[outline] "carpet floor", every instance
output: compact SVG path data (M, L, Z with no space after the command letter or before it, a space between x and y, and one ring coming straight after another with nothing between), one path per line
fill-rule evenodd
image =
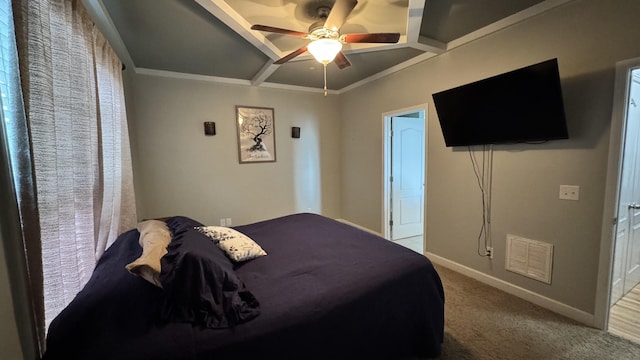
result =
M510 359L595 359L635 360L640 359L640 345L598 329L591 328L453 271L441 266L436 266L441 276L445 292L445 336L441 356L436 359L474 360L489 359L493 360Z

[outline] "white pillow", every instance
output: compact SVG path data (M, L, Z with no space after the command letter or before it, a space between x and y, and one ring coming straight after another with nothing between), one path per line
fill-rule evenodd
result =
M230 259L236 262L244 261L267 255L267 254L257 243L247 236L231 228L219 226L205 226L194 228L212 239L215 244L225 252Z
M167 252L167 247L171 240L171 234L165 222L156 220L149 220L139 223L137 226L138 231L140 232L139 243L143 250L141 256L132 262L126 265L126 269L133 274L141 277L158 287L162 287L159 278L161 269L160 260Z

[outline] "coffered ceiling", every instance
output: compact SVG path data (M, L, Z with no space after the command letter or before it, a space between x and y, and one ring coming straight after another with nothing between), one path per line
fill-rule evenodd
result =
M260 24L307 33L311 24L318 21L318 8L323 6L332 7L334 0L83 0L86 8L125 64L134 68L136 72L159 74L168 76L203 77L216 81L316 91L321 91L324 84L322 65L305 53L281 65L273 65L274 61L307 44L309 40L291 36L251 30L252 24ZM435 56L564 4L572 0L360 0L340 30L340 34L372 32L396 32L401 34L398 44L345 44L343 51L352 65L341 70L333 62L327 66L327 85L332 92L338 93Z

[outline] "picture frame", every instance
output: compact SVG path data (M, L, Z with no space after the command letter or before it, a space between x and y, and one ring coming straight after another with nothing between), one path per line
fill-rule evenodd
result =
M276 162L275 124L275 113L274 108L264 107L244 106L238 105L236 108L236 120L239 162L242 164L247 163L253 163Z

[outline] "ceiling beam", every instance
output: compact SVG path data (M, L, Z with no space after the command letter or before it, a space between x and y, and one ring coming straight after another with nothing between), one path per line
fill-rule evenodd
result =
M223 0L194 0L199 4L219 20L220 20L254 46L260 50L269 57L274 60L279 59L285 55L260 32L251 30L251 25L230 6Z
M343 49L346 53L362 53L378 51L383 50L389 50L403 48L407 47L407 35L401 35L399 41L396 43L354 43L344 44Z
M278 69L279 65L274 64L270 59L258 72L251 80L251 84L255 86L259 86L260 85L270 76Z
M250 81L241 79L220 77L207 75L197 74L193 74L187 73L153 69L137 67L136 70L136 74L144 75L157 76L169 78L184 79L190 80L207 81L235 85L244 85L248 86L251 85Z
M425 0L409 0L407 14L406 41L410 44L417 43L419 38L422 20L423 13L425 4Z
M418 37L418 41L409 45L417 49L433 53L440 54L446 52L447 48L447 44L443 42L427 37L421 35Z
M438 54L444 53L446 50L446 44L437 40L421 36L420 33L425 4L425 0L409 0L407 12L406 44L410 47L427 52Z

